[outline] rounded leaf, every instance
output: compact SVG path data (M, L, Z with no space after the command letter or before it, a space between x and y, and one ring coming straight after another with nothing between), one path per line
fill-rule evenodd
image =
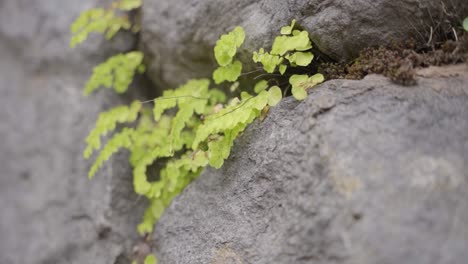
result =
M144 264L157 264L157 260L155 256L151 254L149 255L147 255L144 261Z
M283 35L289 35L291 34L293 29L296 22L296 21L297 20L293 19L290 26L286 26L281 28L280 33Z
M300 100L302 100L306 98L307 97L307 93L304 88L303 88L299 86L293 86L292 89L292 93L295 99Z
M289 78L289 82L292 86L293 87L298 87L302 85L300 84L306 83L309 77L306 75L293 75Z
M268 103L270 106L274 106L278 104L277 103L281 101L282 97L282 93L281 89L277 86L274 86L270 88L268 92Z
M319 73L316 74L310 77L310 79L313 83L314 85L317 84L322 83L325 79L323 75Z
M235 29L227 34L222 35L219 40L218 40L214 49L214 54L216 60L220 66L226 66L232 62L233 58L237 51L237 48L241 46L245 38L244 30L240 27L236 27Z
M312 61L314 57L314 55L310 52L296 52L295 55L295 64L299 66L308 66Z
M228 81L233 82L237 80L241 73L242 69L242 65L240 61L236 60L234 63L219 67L213 72L213 79L217 85L224 81Z
M254 88L254 92L258 94L259 93L264 90L268 88L268 82L266 80L262 80L258 82L257 82Z

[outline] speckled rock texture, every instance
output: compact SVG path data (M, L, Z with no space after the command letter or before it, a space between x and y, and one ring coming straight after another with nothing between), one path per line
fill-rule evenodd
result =
M426 43L431 37L431 26L433 30L432 39L436 38L439 31L451 32L453 26L458 27L468 12L467 0L372 0L312 0L308 1L292 0L238 0L234 1L206 0L145 0L142 12L141 46L146 53L151 78L162 88L167 89L183 83L191 78L208 77L216 65L212 50L218 37L239 25L245 28L246 40L240 52L240 58L245 64L245 69L252 70L254 66L251 57L252 52L262 47L269 49L273 40L279 33L281 27L290 23L292 19L297 19L298 23L308 31L317 48L327 55L337 60L346 61L357 56L360 50L369 46L387 44L393 41L407 40L410 36L420 43Z
M332 80L320 85L302 103L288 97L270 111L266 119L250 126L236 142L230 157L220 170L207 170L178 197L172 203L158 223L154 236L160 263L168 264L177 263L314 263L397 264L402 263L425 264L448 264L465 263L468 258L468 115L468 67L464 65L459 73L449 78L426 73L431 78L420 78L417 87L404 87L393 84L382 76L369 76L362 80Z
M116 105L127 103L130 98L116 96L110 91L102 91L88 98L82 97L82 88L92 71L93 67L115 53L131 49L135 44L135 39L128 34L119 34L114 41L108 42L94 34L88 42L74 50L68 48L70 24L81 11L98 5L97 1L49 0L40 1L2 0L0 7L0 264L48 264L129 263L125 257L137 235L135 228L142 214L142 200L133 194L130 169L126 164L125 154L116 157L91 181L86 178L90 163L83 160L82 153L85 147L84 139L96 120L99 112Z

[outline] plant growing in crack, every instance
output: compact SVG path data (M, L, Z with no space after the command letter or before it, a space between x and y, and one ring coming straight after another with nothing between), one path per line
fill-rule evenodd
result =
M260 80L253 88L254 93L250 93L243 89L236 97L228 98L220 85L227 84L237 88L242 71L242 63L234 57L245 39L245 33L242 27L235 27L232 31L221 36L214 48L215 57L219 66L212 75L215 87L210 79L193 79L174 89L165 90L162 96L146 102L135 101L127 106L117 106L100 114L95 126L86 139L87 146L84 152L84 158L89 159L99 151L89 171L89 177L93 178L102 166L113 154L121 149L130 150L129 162L133 169L133 186L136 193L145 197L151 202L137 228L140 234L147 236L172 200L176 196L208 166L220 168L228 157L235 140L248 126L258 118L264 118L269 108L278 104L284 95L278 85L269 85L269 80ZM310 50L312 45L307 32L297 29L295 19L291 25L281 28L281 35L276 38L270 52L261 49L253 54L253 60L262 64L266 72L273 73L277 68L281 75L285 74L288 68L305 67L311 63L314 57ZM93 73L83 89L87 96L101 87L113 88L117 93L124 93L128 89L135 73L144 73L143 54L139 51L132 51L125 54L117 54L94 68ZM72 26L73 37L71 43L72 47L84 41L90 32L100 32L111 38L119 29L130 29L132 25L115 16L115 8L125 11L140 7L142 2L138 0L123 0L113 5L113 11L93 10L82 13ZM292 95L299 100L303 100L307 95L306 90L323 81L323 76L319 74L309 75L290 75L289 82L292 87ZM147 176L147 169L159 159L166 160L165 167L160 170L158 179L151 182ZM144 257L144 264L156 263L155 255L149 254ZM102 144L101 137L113 132L112 137Z

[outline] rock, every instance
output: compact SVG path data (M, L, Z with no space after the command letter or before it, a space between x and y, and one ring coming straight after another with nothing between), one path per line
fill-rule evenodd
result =
M334 80L326 82L310 92L309 98L302 102L287 98L269 112L267 118L250 126L236 142L230 157L220 170L209 169L172 202L157 225L154 236L159 263L366 263L412 263L417 264L438 263L465 263L468 258L468 166L468 77L464 75L448 78L420 79L416 87L404 87L393 84L383 77L371 75L360 81L348 80Z
M433 28L433 40L442 30L452 31L468 13L468 7L465 0L436 1L428 0L406 0L402 1L382 0L373 1L363 0L343 1L339 0L323 1L299 1L251 0L227 1L173 0L169 1L153 0L146 0L143 9L141 40L142 48L146 52L150 76L161 88L172 88L192 78L209 77L216 64L213 54L213 48L218 38L238 25L245 27L246 39L239 56L249 70L254 67L251 57L252 52L262 47L269 49L273 40L279 33L281 27L290 23L292 19L297 19L299 24L308 31L317 48L336 60L347 61L356 57L359 51L368 46L386 44L393 40L399 41L414 37L419 43L426 43L431 36L430 28Z
M128 34L119 34L114 41L108 42L98 35L93 35L90 41L75 50L68 48L70 23L81 11L96 6L96 1L49 0L41 1L6 0L0 2L0 199L0 264L118 263L125 258L137 236L136 226L142 215L142 201L132 192L131 169L127 165L125 153L116 157L91 181L86 178L90 163L83 159L82 152L85 148L84 139L96 120L99 112L119 104L127 103L132 97L116 96L112 91L102 91L88 98L82 97L82 88L92 71L92 67L103 61L110 55L132 48L136 40Z

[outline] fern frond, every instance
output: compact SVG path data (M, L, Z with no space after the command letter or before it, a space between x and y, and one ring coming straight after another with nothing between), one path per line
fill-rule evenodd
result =
M129 149L131 147L134 130L130 128L124 128L122 131L114 135L106 144L102 150L99 154L94 163L90 169L88 175L89 178L93 178L96 173L105 161L109 160L109 158L121 148L125 148Z
M84 95L88 95L100 87L111 88L112 86L117 93L124 93L128 88L134 77L136 70L140 73L144 72L143 59L143 53L138 51L134 51L123 54L118 54L109 58L108 60L94 67L92 75L84 87Z
M100 113L99 117L96 123L95 128L91 131L86 139L87 146L84 152L84 157L87 159L92 155L93 151L101 148L101 136L105 136L108 133L115 130L117 123L124 123L133 122L137 119L139 110L141 109L141 102L135 101L129 106L122 106L116 107L108 111Z
M105 35L106 39L111 39L119 30L123 29L127 30L131 28L131 24L127 16L118 16L116 13L117 9L124 11L129 11L138 8L142 5L142 0L123 0L114 3L110 9L96 8L90 9L80 13L79 17L73 22L70 29L72 34L70 45L73 49L77 45L85 41L90 33L100 33Z
M237 26L234 30L228 33L221 36L219 40L218 40L214 49L214 54L216 60L220 66L226 66L232 63L233 58L236 54L237 50L243 43L245 38L245 34L243 28Z
M258 52L254 52L252 57L254 62L262 64L265 71L272 74L278 66L280 74L284 74L288 66L284 63L285 58L289 62L289 66L293 67L302 66L304 67L309 65L315 56L310 52L304 52L312 48L312 44L307 31L293 30L296 22L294 19L289 27L288 26L281 28L281 36L277 36L274 41L272 47L271 52L266 52L262 47Z
M213 73L213 79L217 85L225 81L233 82L236 81L241 74L242 70L242 65L240 61L236 60L231 64L229 64L225 66L218 67Z
M245 37L244 31L242 27L235 27L234 30L228 33L221 36L219 40L218 40L214 49L215 58L220 66L213 73L213 79L217 85L225 81L233 82L237 80L241 73L242 69L242 63L237 60L233 62L233 59L236 53L238 48L243 44Z
M105 34L106 38L109 39L113 37L120 29L130 29L131 25L127 17L117 17L114 10L112 9L109 10L101 8L95 8L82 12L80 15L74 22L71 27L72 37L69 45L73 48L77 45L85 41L90 33L98 33Z

